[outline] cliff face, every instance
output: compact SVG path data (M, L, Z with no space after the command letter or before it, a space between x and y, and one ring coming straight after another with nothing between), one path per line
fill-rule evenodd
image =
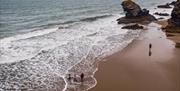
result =
M180 0L177 0L177 1L174 6L173 10L171 14L171 19L168 20L169 26L171 26L180 27Z

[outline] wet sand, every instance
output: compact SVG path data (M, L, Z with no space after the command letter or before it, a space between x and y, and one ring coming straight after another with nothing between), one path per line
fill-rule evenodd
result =
M158 30L153 30L155 31L148 31L144 34L141 35L141 38L137 39L133 42L126 48L120 52L114 54L106 58L107 61L103 62L100 63L98 68L99 68L95 75L95 77L97 80L97 85L93 88L88 91L180 91L180 49L176 48L175 47L175 43L163 37L164 33ZM149 56L149 43L153 44L152 45L152 56ZM152 36L151 38L147 36Z

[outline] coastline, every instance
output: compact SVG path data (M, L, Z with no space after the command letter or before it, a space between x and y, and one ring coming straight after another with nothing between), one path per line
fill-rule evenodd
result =
M0 36L0 44L2 45L0 48L1 59L0 64L0 90L7 90L11 89L16 90L37 90L68 91L82 91L86 90L91 91L138 91L180 91L180 51L180 33L175 33L163 32L163 28L168 25L167 20L171 16L163 16L165 17L155 15L152 11L165 12L171 13L169 12L173 9L159 9L155 8L151 10L151 14L147 15L152 18L156 17L153 19L144 18L149 20L147 27L145 24L146 20L140 27L143 29L141 35L137 38L140 33L140 30L123 29L124 24L117 24L117 17L123 16L123 14L108 14L110 13L100 15L96 14L93 16L85 16L81 19L74 20L72 19L63 22L58 25L59 23L48 22L46 28L46 24L39 29L28 32L7 37ZM150 56L149 47L152 43L152 56ZM146 14L150 11L145 9L142 14ZM157 19L163 21L158 21L154 23L149 23ZM136 20L144 21L143 19L137 18ZM15 26L12 30L16 30ZM149 6L147 8L153 7ZM34 22L33 20L29 22ZM161 25L161 28L158 26ZM82 8L75 8L78 9Z
M88 91L118 91L116 90L123 91L179 91L180 89L180 64L179 58L180 53L180 49L176 48L175 47L175 43L163 36L165 33L160 30L148 30L144 32L146 33L141 35L141 37L135 40L124 49L121 51L110 56L105 59L108 61L102 62L99 65L99 70L95 73L95 77L97 80L97 85L93 88ZM148 55L148 47L149 43L152 43L152 55L150 58ZM156 37L148 38L148 36L153 36L156 35Z

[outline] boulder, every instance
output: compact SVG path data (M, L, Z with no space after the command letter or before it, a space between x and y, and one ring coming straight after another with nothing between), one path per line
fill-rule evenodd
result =
M128 25L121 28L124 29L131 29L135 30L140 29L144 29L144 27L138 24L134 24L132 25Z
M161 16L169 16L169 14L167 13L160 13L156 12L153 14Z
M153 16L149 14L149 10L145 9L141 9L141 7L137 4L134 2L130 0L125 0L127 1L123 1L122 4L123 9L125 12L125 17L122 17L118 19L117 18L118 24L122 24L123 22L123 24L134 23L149 23L157 19Z
M153 16L151 15L148 15L139 17L135 17L127 18L129 17L124 17L117 19L119 25L120 24L125 24L134 23L147 24L151 23L151 22L156 20L157 19Z
M163 5L159 5L156 7L161 8L172 8L168 2L167 4Z

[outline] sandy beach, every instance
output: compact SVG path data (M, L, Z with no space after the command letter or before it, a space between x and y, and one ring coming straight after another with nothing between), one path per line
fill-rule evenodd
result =
M101 62L99 65L99 70L96 72L95 77L97 80L97 85L89 91L180 91L180 49L176 48L175 47L175 43L163 36L166 34L160 30L146 30L145 32L141 34L140 38L139 38L135 40L127 47L124 50L107 57L105 62ZM149 46L150 42L152 45L152 56L149 56Z

